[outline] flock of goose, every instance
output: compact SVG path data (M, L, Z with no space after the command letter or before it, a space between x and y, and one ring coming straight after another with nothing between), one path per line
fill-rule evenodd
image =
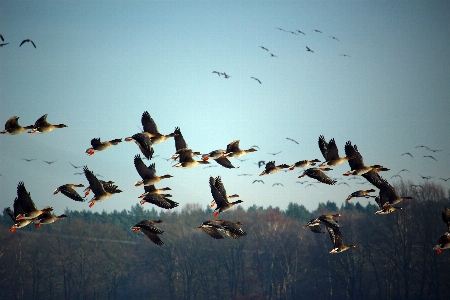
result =
M378 196L369 195L376 189L354 191L346 200L356 197L373 197L380 208L375 214L388 214L401 209L397 204L406 199L413 199L408 196L399 196L387 180L381 177L378 172L390 170L380 165L365 165L357 146L348 141L344 146L345 156L341 157L334 139L327 141L321 134L318 141L319 148L325 160L318 167L319 159L301 160L292 165L286 164L275 165L275 161L269 161L260 176L274 174L283 169L307 168L299 178L307 176L325 184L334 185L337 181L327 176L325 172L340 164L347 162L351 169L342 175L347 176L361 176L380 190ZM140 119L144 130L126 138L125 141L134 141L146 159L151 160L154 153L154 146L173 137L175 142L175 152L170 159L178 162L172 167L183 168L191 168L199 165L210 164L210 159L227 168L235 168L230 160L257 151L255 146L248 149L240 149L238 139L228 144L226 150L218 149L206 154L188 148L179 127L175 128L174 132L166 135L161 134L149 113L145 111ZM218 215L230 209L235 205L244 202L239 200L233 202L229 200L240 196L236 194L228 196L220 175L215 178L210 175L209 184L213 200L210 207L216 206L212 220L207 220L198 226L214 239L223 239L223 234L236 239L247 234L239 227L243 223L216 219ZM23 182L19 182L13 212L8 206L7 211L14 223L10 230L12 232L31 223L38 227L42 224L49 224L68 216L64 215L56 216L51 213L54 208L47 206L39 210L33 202ZM171 190L169 187L159 188L154 187L162 180L174 177L170 175L156 175L155 163L146 165L139 154L134 157L135 168L141 179L134 186L144 186L144 193L139 196L141 204L150 203L164 209L172 209L180 204L170 199L171 195L164 192ZM73 200L83 202L91 191L94 195L90 201L89 207L108 198L117 193L123 192L111 181L100 180L84 165L83 170L89 185L84 191L84 198L75 191L75 187L84 187L84 184L65 184L58 187L53 194L61 193ZM305 227L309 227L314 233L323 233L320 224L325 225L333 244L332 255L355 247L355 245L345 245L339 224L334 219L341 214L322 215L308 222ZM53 125L47 121L47 113L36 121L34 125L21 127L18 122L19 117L13 116L7 120L4 131L0 133L14 135L29 130L28 133L47 133L55 129L68 127L64 124ZM141 231L153 242L158 245L164 244L158 236L164 232L154 225L163 222L162 220L143 220L130 228L134 231ZM121 138L102 142L99 137L91 140L91 146L84 151L91 157L96 152L103 151L122 142ZM440 238L434 249L439 253L444 249L450 249L450 211L447 207L441 215L449 230ZM202 159L195 159L199 154Z

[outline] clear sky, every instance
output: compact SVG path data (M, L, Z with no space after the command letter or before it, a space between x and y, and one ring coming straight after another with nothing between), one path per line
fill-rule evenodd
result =
M172 199L180 204L197 203L206 206L212 199L208 183L210 175L221 176L229 194L239 194L245 208L253 205L286 207L290 201L315 209L318 203L330 200L341 204L352 191L371 188L341 176L350 168L347 163L337 166L328 175L350 185L328 186L309 178L297 179L300 169L258 177L262 170L255 164L261 160L290 164L305 159L323 159L318 146L319 135L335 139L342 155L347 140L357 145L367 164L380 164L392 170L381 175L393 183L399 178L390 178L404 168L411 171L399 174L406 180L422 183L420 175L428 176L450 188L450 182L438 178L450 178L450 98L450 1L440 1L0 1L0 32L8 44L0 49L0 121L2 126L10 116L17 115L21 125L30 125L46 113L50 123L64 123L69 127L44 134L0 135L0 208L12 206L18 182L23 180L38 208L50 204L58 215L66 208L79 210L88 209L88 203L78 203L60 194L52 195L55 188L66 183L87 183L87 179L69 164L86 165L103 180L113 180L123 192L95 205L93 211L130 209L144 189L133 184L140 179L132 160L140 151L134 143L123 143L89 157L84 152L93 137L108 140L128 137L140 131L141 114L147 110L156 122L161 133L169 134L179 125L189 148L205 153L225 146L238 138L242 149L257 145L260 150L242 157L246 161L232 160L237 169L225 169L212 162L211 168L176 169L167 160L175 151L173 138L154 147L157 175L170 174L175 177L160 182L156 187L171 187ZM32 39L37 48L28 43L18 47L23 39ZM211 71L227 72L231 78L220 77ZM443 151L432 153L419 145ZM306 188L298 180L316 184ZM265 184L251 184L256 179L263 179ZM414 157L400 155L409 151ZM237 176L246 172L254 176ZM293 34L298 29L306 34ZM44 161L57 161L48 166ZM271 186L280 181L284 186ZM27 163L24 158L37 159ZM250 78L257 77L262 85ZM314 53L306 52L307 45ZM274 156L268 152L281 152Z

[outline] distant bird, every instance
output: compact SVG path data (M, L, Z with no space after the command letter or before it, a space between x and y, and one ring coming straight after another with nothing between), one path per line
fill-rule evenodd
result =
M326 184L333 185L336 183L336 180L334 180L326 175L325 174L323 171L328 171L333 169L330 168L308 168L310 169L306 169L303 174L298 177L299 178L301 178L305 176L308 176L312 178L316 179L321 182Z
M450 177L445 179L443 178L438 178L440 179L446 182L446 181L450 180Z
M169 194L155 193L148 193L150 194L146 194L140 202L141 206L148 202L153 204L161 208L168 209L172 209L178 206L180 204L168 198L169 197L173 196Z
M333 243L334 249L330 251L330 254L333 254L342 252L352 248L355 248L356 246L352 244L353 245L345 245L343 241L343 237L341 233L339 228L335 228L329 227L328 226L326 227L329 233L331 240Z
M307 181L296 181L296 183L304 184L309 182Z
M84 185L82 184L66 184L59 186L53 193L53 194L57 194L60 192L64 195L75 201L84 202L86 199L80 196L74 189L76 187L84 187Z
M31 125L23 127L18 124L18 119L20 118L16 116L12 116L6 121L5 126L5 130L0 132L0 134L8 134L15 135L23 132L27 130L28 129L32 129L33 127L33 125Z
M0 47L2 47L9 44L10 43L2 43L1 42Z
M93 172L91 172L86 165L83 169L86 177L89 183L89 189L94 193L94 197L90 201L89 207L94 206L95 202L99 202L107 199L114 194L123 192L117 188L117 186L110 183L103 183L97 179Z
M264 181L262 180L255 180L251 183L255 183L260 182L264 184Z
M274 153L268 152L268 154L275 155L276 155L282 152L283 151L278 151L280 152L276 152Z
M161 246L165 243L160 239L158 235L163 233L165 231L163 231L154 225L157 223L161 223L164 221L160 220L143 220L131 227L134 233L135 232L140 231L146 235L151 241L157 245Z
M259 160L257 164L259 168L262 166L266 164L266 162L262 160L260 162Z
M428 151L430 148L424 145L420 145L415 147L416 148L426 148Z
M217 165L208 165L210 166L203 167L203 169L215 167L217 167Z
M32 134L36 132L41 133L46 133L51 131L57 128L63 128L68 127L68 126L64 124L60 124L54 125L47 122L46 119L48 115L49 114L45 114L37 120L33 126L33 127L32 131L27 132Z
M287 31L285 29L279 28L274 28L277 29L281 31Z
M219 77L221 76L220 72L216 71L211 72L213 73L217 73Z
M261 84L261 81L257 78L253 77L249 77L255 80Z
M444 150L440 150L426 149L433 152L440 152Z
M222 73L221 74L227 79L229 78L232 77L224 72Z
M247 158L248 159L243 159L235 158L238 160L242 162L246 161L247 160L249 159Z
M320 167L327 166L336 166L346 161L348 161L355 158L356 157L352 155L348 155L344 157L340 157L339 154L337 146L335 142L334 138L333 138L327 143L323 135L320 135L318 140L318 144L322 154L325 160L326 161L319 165Z
M299 33L305 35L305 33L299 30L296 31Z
M24 43L29 42L34 46L35 49L36 47L35 43L31 40L30 39L27 39L23 40L19 46L20 48Z
M77 168L81 168L84 166L76 166L70 162L69 162L73 167L77 169ZM82 174L82 173L81 172L81 174Z
M312 51L308 46L306 46L306 50L307 52L311 52L314 53L313 49Z
M247 234L237 225L243 225L243 223L239 222L234 223L234 222L223 220L209 220L202 223L198 228L202 228L206 233L215 239L221 239L225 238L220 234L223 233L235 239L239 238Z
M235 140L228 144L227 147L226 152L224 155L224 157L230 157L235 158L240 157L248 153L257 151L256 149L252 148L245 150L243 150L239 148L239 144L240 140Z
M412 154L410 152L406 152L402 154L401 155L401 156L406 155L408 155L412 157L410 158L414 158Z
M316 165L316 162L320 162L320 160L319 159L315 159L313 160L302 160L297 162L288 169L293 170L295 169L293 168L304 168L311 165L312 166Z
M432 156L431 155L427 155L422 157L427 157L432 159L436 161L438 160L436 159Z
M252 174L244 173L246 174L239 174L236 176L252 176Z
M268 49L262 46L258 46L264 50L269 51Z
M320 30L314 29L315 32L322 33Z
M170 175L157 176L156 174L156 170L155 165L154 163L147 167L140 157L140 155L136 155L134 158L134 164L136 169L142 180L135 183L135 186L139 186L143 185L145 186L152 185L162 180L162 179L174 177Z
M311 183L309 184L308 184L304 187L306 188L310 186L312 186L316 187L317 186Z
M331 36L329 37L335 40L339 41L339 39L333 36Z
M55 161L44 161L46 160L42 161L50 165L51 164L57 162Z
M222 192L224 191L217 187L219 186L223 186L220 176L219 176L215 178L211 176L210 177L209 181L210 185L211 193L217 205L217 206L214 212L214 217L215 219L218 215L220 213L230 209L235 205L243 202L242 200L238 200L233 202L229 202L226 196L227 195Z
M374 189L370 189L368 190L359 190L354 192L348 196L346 200L348 201L355 197L363 197L367 198L372 197L376 197L374 196L369 195L369 193L374 192L376 191Z
M270 161L266 164L265 169L259 176L267 175L269 174L273 174L285 168L289 168L289 165L285 164L282 164L277 166L275 165L275 161Z
M297 141L291 138L286 137L286 139L291 141L297 144L299 144Z
M412 173L410 171L406 169L403 169L399 171L398 174L400 174L402 172L407 172Z
M341 182L337 184L339 185L344 184L350 187L351 186L347 183L345 182Z
M280 185L284 187L285 186L281 183L275 183L271 186L273 187L277 185Z
M250 147L254 148L258 148L259 151L260 148L258 147L260 146L254 145Z
M278 57L278 56L272 53L270 53L271 57ZM258 81L259 81L259 80L258 79Z
M428 180L433 178L435 177L429 176L423 176L419 174L419 176L423 179Z
M24 158L21 160L24 160L28 162L30 162L34 160L37 160L35 159L28 159Z
M4 43L4 38L2 34L0 34L0 38Z
M340 56L346 57L350 57L350 55L344 54L340 54Z
M391 175L391 179L395 177L400 177L398 178L402 179L401 175L397 174L392 176Z

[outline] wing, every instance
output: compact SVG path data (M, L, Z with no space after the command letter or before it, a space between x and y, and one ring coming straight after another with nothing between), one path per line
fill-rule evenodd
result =
M329 142L327 147L327 151L328 159L329 160L339 159L339 155L337 146L333 137Z
M223 183L220 176L218 176L217 178L216 176L215 182L214 184L216 188L220 193L224 199L228 199L227 193Z
M7 207L5 210L5 211L10 217L13 221L14 222L16 222L16 217L15 219L14 212L9 208L11 207Z
M334 241L334 247L337 248L342 248L344 246L343 237L339 229L337 228L335 228L333 229L335 238Z
M322 215L317 218L328 227L331 227L333 229L338 228L340 227L338 223L332 218L326 216L326 215Z
M30 193L28 193L25 187L23 182L19 182L17 189L17 197L15 201L14 204L14 213L17 217L16 206L16 201L17 199L17 201L21 207L24 213L33 212L31 211L36 211L37 209L34 203L31 198ZM19 206L17 208L20 210Z
M142 160L139 154L134 157L134 164L136 169L138 173L141 177L142 179L146 179L151 178L154 176L149 169Z
M315 224L315 225L308 226L311 230L312 232L317 233L324 233L321 228L319 224Z
M216 228L210 227L206 227L206 226L201 228L209 235L215 239L222 239L224 238Z
M140 227L140 231L144 233L152 242L160 246L164 244L157 234L153 231L151 231L149 227L145 226L138 226Z
M333 185L336 183L336 180L334 180L328 176L320 170L309 169L306 171L308 176L318 180L319 181L326 184Z
M186 143L179 127L176 127L174 132L176 135L174 136L176 152L177 151L181 149L188 148L187 144Z
M240 150L239 145L240 140L235 140L233 141L229 144L227 146L226 153L239 151Z
M94 147L98 146L102 144L100 141L100 138L95 138L91 139L91 146Z
M351 141L348 141L345 145L345 152L346 156L352 156L356 158L348 160L351 170L355 170L364 167L364 164L363 159L361 155L357 149L357 145L352 146Z
M61 193L66 196L76 201L83 202L87 199L82 198L74 189L66 186L67 185L63 185L58 188Z
M230 221L222 220L221 219L221 224L224 229L228 232L230 232L235 236L229 235L230 236L234 238L238 238L241 236L243 236L247 234L235 223ZM226 234L228 235L227 232ZM233 237L236 236L238 237Z
M320 135L319 137L318 144L320 149L323 156L326 161L328 160L328 144L325 139L323 135Z
M336 237L335 234L334 229L330 227L326 227L327 230L329 234L331 240L333 244L334 246L335 244Z
M449 233L450 231L450 209L446 207L444 212L442 212L442 217L443 221L447 224Z
M389 184L386 179L381 178L381 181L382 183L379 188L380 188L380 199L384 205L385 202L390 202L388 203L392 205L392 201L398 198L398 196L395 190L392 185Z
M372 171L370 171L362 175L364 178L376 187L380 189L383 184L382 181L383 180L381 176L376 172Z
M266 173L269 173L270 171L275 169L275 161L270 161L266 164L265 169Z
M105 193L105 191L102 184L101 183L97 178L86 166L83 167L84 173L89 183L90 188L95 195L101 194Z
M174 201L173 201L161 194L153 193L149 194L148 194L142 199L157 206L166 209L172 209L178 206L180 204Z
M222 207L227 205L228 203L228 201L216 186L215 183L216 180L211 176L210 177L210 183L211 193L215 201L216 201L217 207ZM220 177L216 177L219 178L220 180Z
M36 128L40 126L42 124L43 124L47 123L46 119L48 115L49 114L46 114L44 115L37 120L34 125L34 128Z
M5 130L14 129L19 127L18 121L18 117L17 116L13 116L9 118L5 124Z
M220 165L226 168L235 168L230 161L226 158L218 158L214 160Z
M145 111L142 116L141 121L143 127L143 131L153 134L159 134L156 123L154 121L148 112L149 111Z
M132 137L135 142L136 142L142 153L148 160L152 160L151 159L154 153L154 150L152 146L152 142L150 138L142 133L138 133L132 136Z

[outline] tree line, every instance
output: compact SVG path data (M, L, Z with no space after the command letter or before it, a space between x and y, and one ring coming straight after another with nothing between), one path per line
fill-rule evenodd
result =
M241 207L223 214L222 218L235 222L240 221L247 235L238 239L214 240L197 227L204 221L212 218L212 210L196 204L188 204L178 211L155 210L137 204L129 210L98 213L66 210L68 218L36 229L31 225L9 234L12 221L5 213L0 218L0 275L0 287L3 299L258 299L299 299L308 298L333 299L446 299L450 293L450 251L444 251L438 256L432 249L446 229L440 214L450 203L441 184L423 183L421 189L411 187L412 182L401 182L395 187L401 195L410 195L415 199L402 202L403 210L386 215L374 215L378 208L371 199L365 207L351 200L338 207L335 202L320 203L315 211L310 212L302 204L290 203L285 211L275 207L262 208L255 205L245 210ZM334 255L328 253L333 247L327 232L323 234L314 233L304 226L309 220L325 213L340 213L339 223L346 243L356 244L356 248ZM160 236L165 245L156 246L141 233L135 233L129 228L143 219L160 219L165 221L158 226L165 232Z

